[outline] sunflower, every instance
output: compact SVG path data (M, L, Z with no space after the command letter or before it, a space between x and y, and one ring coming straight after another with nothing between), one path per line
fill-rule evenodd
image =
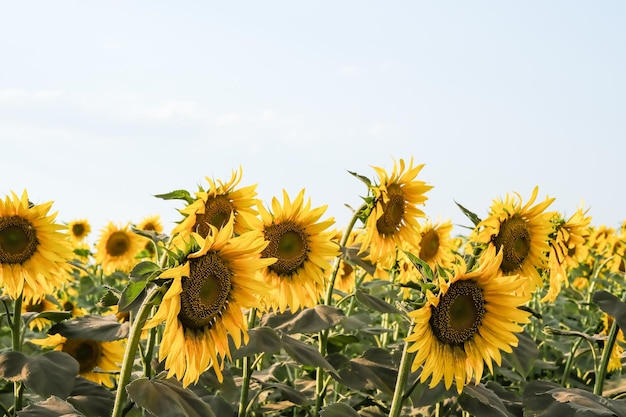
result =
M265 298L266 306L283 312L289 307L293 313L299 309L317 305L326 288L327 271L331 265L329 259L339 255L339 245L333 239L333 231L326 231L334 222L334 218L319 221L328 206L323 206L312 209L310 198L304 203L304 189L302 189L292 203L285 189L283 192L283 205L275 196L272 200L272 213L259 203L258 207L261 218L258 226L269 245L262 251L262 258L276 258L277 261L263 269L262 273L265 280L274 290Z
M518 274L528 280L527 286L522 290L531 292L542 284L542 277L539 271L547 267L548 254L550 250L549 242L554 229L552 221L555 212L544 212L555 198L548 198L543 202L532 206L537 196L539 187L535 187L529 200L523 207L521 196L516 193L517 201L509 194L504 201L497 199L492 206L489 217L480 222L473 231L471 240L483 244L495 247L497 251L503 251L502 263L500 269L502 275Z
M592 217L585 215L588 213L580 208L566 221L560 214L556 214L556 223L554 237L550 243L550 250L548 258L548 267L550 279L548 291L541 301L545 301L554 302L561 289L562 284L569 285L567 271L585 260L588 255L589 249L585 244L586 240L589 235L589 224Z
M23 302L22 307L22 314L27 313L41 313L47 311L60 311L60 307L57 301L51 296L47 296L36 300L33 299ZM29 321L28 325L31 330L39 331L52 324L51 320L44 318L38 317Z
M143 218L142 220L136 227L138 230L155 232L156 234L160 234L163 232L164 228L159 215L151 215ZM153 258L156 254L155 242L154 242L149 238L144 238L145 244L144 249L148 255L149 258Z
M438 265L444 268L451 267L455 260L455 242L450 237L453 227L451 221L439 222L433 223L428 219L423 227L420 228L419 237L416 248L417 250L416 255L433 269Z
M236 189L242 178L242 170L240 166L239 171L233 171L230 181L226 182L212 180L208 177L204 177L209 185L207 191L200 187L200 191L196 192L196 200L180 211L185 217L172 231L174 247L184 248L192 233L197 233L203 237L207 236L211 225L219 229L226 224L232 213L235 217L234 234L241 234L251 229L251 218L256 217L258 213L254 207L256 203L256 184Z
M270 291L258 274L259 270L273 263L275 259L261 259L261 251L268 245L257 231L250 231L233 238L234 214L220 230L211 224L206 239L194 232L191 237L200 247L199 251L189 254L182 265L164 271L160 277L173 279L156 313L146 324L144 329L152 328L166 321L159 350L159 361L165 360L165 368L169 371L168 378L173 376L182 381L184 386L197 382L200 376L208 367L212 367L220 381L223 377L221 371L224 359L230 356L228 336L232 338L235 348L248 341L247 323L242 310L261 307L259 297Z
M528 295L513 295L524 282L515 276L498 276L498 270L503 257L503 250L495 254L495 247L488 247L477 269L468 273L464 260L459 257L449 282L440 277L437 295L427 290L427 301L422 307L409 313L415 324L412 333L406 338L406 342L414 342L407 351L417 353L412 364L412 372L417 371L422 366L420 381L424 382L431 376L430 387L434 387L443 379L447 390L454 382L459 393L474 377L476 385L481 380L485 364L493 372L492 362L501 365L501 351L509 352L519 343L515 333L523 331L518 323L528 323L529 313L518 308L529 300Z
M620 329L617 334L616 340L611 351L609 359L607 366L607 371L612 372L617 371L622 369L622 361L621 359L624 352L624 348L622 347L626 342L623 331ZM614 318L606 313L603 313L601 325L602 327L600 334L607 336L612 326Z
M125 340L104 341L100 341L89 339L79 339L67 338L58 334L53 334L44 339L31 339L30 342L43 347L50 347L67 353L79 362L79 375L87 379L110 388L115 387L115 379L120 370L120 364L122 363L125 351Z
M87 237L91 232L91 226L89 222L85 219L76 219L69 222L67 226L69 237L72 243L77 244L84 242Z
M425 217L424 212L416 206L423 203L427 200L425 193L434 187L416 179L424 164L413 167L413 158L407 167L404 160L400 159L397 163L395 160L393 170L390 176L383 168L373 167L378 174L380 184L370 187L374 198L373 207L365 225L366 233L361 251L369 250L371 261L375 263L381 261L390 266L396 256L396 247L401 245L404 240L414 243L414 239L419 229L419 223L416 219Z
M29 202L27 193L24 189L21 198L12 191L12 198L7 195L4 201L0 200L0 284L3 288L3 292L13 299L23 296L24 300L38 299L53 291L72 278L66 261L71 258L72 254L71 248L66 234L61 232L65 227L55 223L56 213L48 215L52 202L36 205Z
M343 255L339 261L341 262L338 269L334 284L334 289L342 292L348 294L352 293L355 289L357 270L353 264L345 259ZM362 230L352 229L346 241L346 251L357 249L360 245L359 238L362 237ZM333 234L333 241L339 246L344 233L342 230L336 230ZM335 259L335 257L328 259L332 263ZM329 279L331 270L328 270L328 277ZM340 298L339 294L335 295Z
M96 245L96 250L95 259L96 263L101 265L105 274L110 274L118 270L126 273L130 271L136 260L135 258L143 248L145 244L145 238L131 231L128 224L124 226L117 226L112 221L102 230L99 239Z

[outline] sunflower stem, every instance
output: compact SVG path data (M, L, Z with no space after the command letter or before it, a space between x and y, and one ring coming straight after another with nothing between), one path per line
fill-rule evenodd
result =
M248 410L248 402L249 386L252 373L252 367L250 361L250 356L245 356L243 359L242 369L243 368L242 382L238 412L238 417L246 417ZM256 308L252 308L248 314L248 329L254 328L255 324L257 311Z
M22 352L22 339L21 330L22 322L21 318L22 302L23 292L14 301L14 307L13 316L11 324L12 342L12 350L16 352ZM23 384L18 381L14 381L14 403L13 412L15 416L22 409Z
M126 385L129 383L138 347L145 322L153 307L152 302L155 296L161 292L161 287L155 285L148 293L144 301L138 311L137 316L132 325L130 336L126 348L121 370L112 417L121 417L123 414L124 404L126 401Z
M594 394L602 396L604 383L607 373L608 365L617 337L619 331L619 327L617 324L617 320L613 319L607 339L604 345L594 385ZM622 297L622 302L626 301L626 292Z
M405 340L399 368L393 396L389 414L389 417L399 417L402 409L403 402L405 398L404 394L411 363L412 354L408 352L409 344ZM411 334L413 327L413 323L411 323L407 334Z
M566 362L563 374L561 381L561 386L566 387L570 372L573 365L575 355L578 348L583 339L582 337L576 339L570 350L570 354Z

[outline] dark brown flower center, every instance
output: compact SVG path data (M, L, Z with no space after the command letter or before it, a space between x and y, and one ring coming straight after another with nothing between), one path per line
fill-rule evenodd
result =
M518 215L514 215L501 223L499 234L492 239L498 251L501 249L503 250L503 258L501 266L501 270L505 273L513 272L519 269L530 252L531 238L530 232L526 221Z
M11 216L9 217L0 217L0 263L5 264L19 264L27 261L36 253L39 242L37 238L36 231L32 224L27 220L19 216Z
M109 255L115 257L122 256L128 253L131 245L131 240L127 233L123 231L114 231L109 237L106 243L106 250Z
M440 242L438 233L434 230L430 229L422 235L420 246L419 258L427 262L434 258L437 254L439 249Z
M66 311L73 311L75 307L74 303L70 301L64 301L62 305L63 310Z
M24 306L25 311L30 312L34 312L39 313L43 311L44 311L44 301L40 301L35 303L30 303Z
M437 307L432 307L432 313L430 321L430 325L434 334L440 342L446 344L454 346L461 345L467 341L471 340L479 330L486 311L485 306L485 302L482 291L476 282L472 280L463 280L452 283L447 292L440 299Z
M67 353L79 362L79 373L83 374L84 373L90 372L95 369L102 354L102 347L100 342L94 340L82 339L67 339L63 346L62 351Z
M219 195L214 197L210 197L205 204L205 214L196 214L196 219L195 228L197 233L203 237L206 237L210 231L209 224L220 230L228 221L235 208L231 200L225 195Z
M275 258L278 260L268 268L279 275L287 276L288 275L297 274L299 269L303 267L308 258L307 254L309 250L308 235L305 229L300 225L292 221L284 221L284 222L272 224L264 230L265 240L269 242L267 247L262 251L262 258Z
M73 236L80 239L81 238L86 234L86 228L84 224L80 223L77 223L72 225L72 227L71 232Z
M382 216L378 219L376 224L378 232L383 235L392 235L398 232L401 227L404 218L406 202L404 192L399 184L393 184L387 186L387 192L388 202L382 202L382 208L383 212Z
M233 274L224 260L215 252L210 252L203 256L190 259L190 277L182 277L181 308L178 317L183 326L187 329L196 330L210 329L215 322L227 308L232 288L231 278Z
M154 223L150 222L147 223L142 226L142 230L147 231L156 231L156 226Z

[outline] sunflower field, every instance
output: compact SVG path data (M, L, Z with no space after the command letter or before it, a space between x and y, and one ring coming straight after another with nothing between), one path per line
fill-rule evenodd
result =
M179 222L166 234L160 216L150 214L138 223L111 223L95 234L87 218L60 222L51 202L35 204L26 191L8 191L0 202L0 409L5 416L36 417L71 416L314 417L483 416L626 416L626 380L623 375L626 319L625 269L626 224L619 229L593 224L589 210L577 206L567 215L550 209L555 198L540 198L538 186L528 197L512 191L483 209L456 205L466 216L465 233L454 235L451 221L434 221L425 214L430 185L418 177L424 165L414 165L413 158L394 160L392 171L375 166L371 175L347 171L362 188L362 206L353 208L349 224L339 225L325 214L326 206L313 205L305 190L261 201L254 185L244 185L241 167L223 179L206 178L206 185L160 194L157 198L182 202Z

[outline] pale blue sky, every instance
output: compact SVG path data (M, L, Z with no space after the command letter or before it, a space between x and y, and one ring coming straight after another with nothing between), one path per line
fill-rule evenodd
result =
M626 120L626 3L619 1L397 1L235 2L165 1L105 2L54 1L2 2L0 15L0 194L28 189L33 202L54 200L59 219L89 218L96 232L108 222L138 222L147 215L160 213L169 231L183 203L156 199L152 195L182 188L194 191L206 176L225 179L241 164L244 171L242 185L258 183L259 197L268 202L284 188L293 196L304 187L314 206L328 205L327 215L336 217L338 228L346 224L350 214L344 204L358 206L366 187L347 173L348 169L375 178L370 164L392 169L392 158L411 158L426 165L419 177L434 186L424 209L429 216L469 225L454 203L455 199L484 217L493 199L518 190L525 201L536 184L541 198L556 197L552 208L571 215L584 199L595 224L616 227L626 218L626 192L623 188Z

